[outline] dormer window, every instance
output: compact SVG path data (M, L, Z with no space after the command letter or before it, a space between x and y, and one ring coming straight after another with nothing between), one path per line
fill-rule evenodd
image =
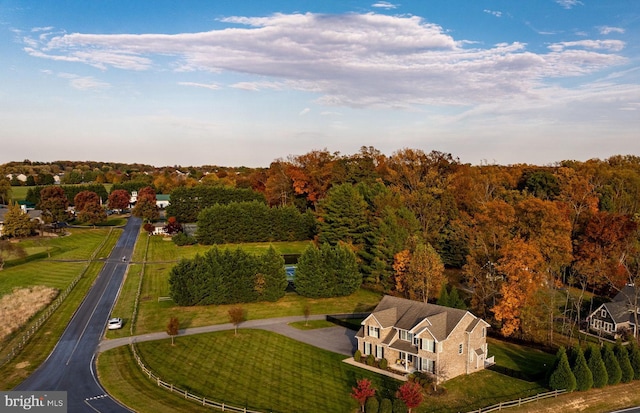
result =
M411 333L406 330L399 330L399 334L400 340L411 342L413 341L413 333Z
M368 329L368 334L370 337L379 338L380 336L380 329L377 327L373 326L369 326Z
M607 314L606 310L604 309L602 309L601 312L601 317L606 318Z

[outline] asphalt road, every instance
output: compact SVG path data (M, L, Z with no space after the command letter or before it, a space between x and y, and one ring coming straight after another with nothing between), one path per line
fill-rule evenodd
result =
M120 288L129 262L141 224L141 219L131 217L94 284L76 312L53 351L42 365L14 390L21 391L33 390L42 391L67 391L68 412L107 412L111 413L128 412L131 411L108 396L95 377L95 355ZM127 257L127 262L122 261L123 256Z

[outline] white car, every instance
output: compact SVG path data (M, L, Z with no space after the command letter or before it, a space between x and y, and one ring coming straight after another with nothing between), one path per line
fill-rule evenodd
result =
M109 330L113 330L122 328L123 322L121 318L111 318L108 322L108 328Z

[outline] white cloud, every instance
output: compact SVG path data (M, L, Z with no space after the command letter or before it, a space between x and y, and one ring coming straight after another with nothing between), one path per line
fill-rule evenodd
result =
M555 43L547 47L551 50L555 52L560 52L566 49L571 48L581 48L597 50L603 50L607 51L616 52L620 51L625 47L625 42L618 40L581 40L583 41L563 42Z
M194 82L178 82L179 85L186 86L190 86L195 87L204 88L212 90L216 90L220 89L220 86L216 84L206 84Z
M61 72L57 74L58 77L69 80L69 84L74 88L80 90L102 90L110 88L112 86L110 84L96 79L90 76L81 76L71 73ZM51 71L47 71L46 74L51 74Z
M55 28L51 26L47 26L45 27L35 27L31 29L31 32L35 32L33 33L40 32L48 32L54 29Z
M551 44L549 53L532 53L523 42L503 43L483 48L472 39L456 39L440 26L423 20L417 16L390 16L372 13L363 14L325 15L307 13L303 14L276 14L264 17L232 16L221 20L245 26L197 33L165 34L127 34L109 35L76 33L59 35L44 40L32 38L25 51L34 57L87 64L105 70L111 67L126 70L168 70L240 73L261 80L232 83L229 87L251 91L272 90L297 90L316 94L318 103L330 106L409 108L418 105L470 105L497 101L524 96L534 100L548 78L584 75L625 63L625 58L614 53L624 48L624 42L616 40L589 40Z
M399 6L386 1L379 1L375 3L370 6L374 8L391 9L395 9Z
M556 4L557 2L558 4L566 9L570 9L577 5L583 5L583 3L581 1L577 0L556 0Z
M309 112L310 114L311 109L309 108L304 108L299 114L299 116L304 116L308 114Z
M603 27L599 27L600 34L607 35L611 33L618 33L622 34L626 31L623 28L607 26L601 26Z
M490 14L496 17L500 17L502 16L502 12L500 11L496 11L485 9L483 11L488 14Z

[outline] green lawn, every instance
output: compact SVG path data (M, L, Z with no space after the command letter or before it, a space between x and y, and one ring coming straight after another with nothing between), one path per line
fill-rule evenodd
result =
M515 344L487 338L489 357L495 356L496 364L516 371L520 371L527 374L534 375L545 372L547 366L552 366L555 359L555 355L539 350Z
M343 363L344 356L318 349L271 332L241 329L237 336L231 331L176 338L173 348L170 340L139 343L138 350L146 365L165 381L204 397L238 406L276 412L354 412L357 406L349 395L358 378L370 378L378 391L378 397L391 397L401 382ZM519 380L490 371L483 371L473 375L460 377L447 382L445 395L428 396L417 412L450 412L467 411L499 402L528 396L545 390L535 383ZM171 405L171 401L182 403L181 397L157 387L142 375L129 370L132 362L128 348L119 348L101 354L98 363L101 381L108 391L140 413L162 411L162 406ZM142 399L147 401L141 404L127 391L119 388L125 375L130 377L134 391L152 392L155 397L148 393ZM172 408L176 412L189 411L189 406ZM114 363L128 365L127 369L115 368Z

